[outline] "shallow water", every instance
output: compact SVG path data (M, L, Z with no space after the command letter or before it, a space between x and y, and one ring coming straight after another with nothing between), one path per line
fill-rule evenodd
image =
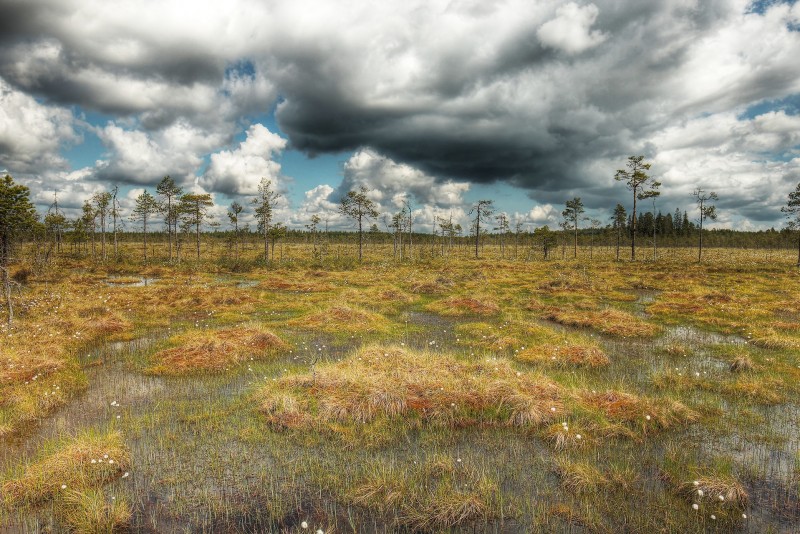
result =
M324 488L309 484L299 466L318 465L321 470L347 470L372 460L412 467L435 454L463 460L458 465L494 474L507 495L524 496L513 519L452 529L456 532L517 532L531 529L542 506L580 502L564 493L550 468L553 448L514 429L485 429L440 435L433 429L405 435L403 440L378 450L344 449L337 445L268 430L246 397L253 388L284 373L308 370L312 362L338 360L366 342L362 335L346 338L287 331L297 342L292 352L276 362L252 362L222 376L171 378L145 376L131 366L131 360L165 337L165 332L128 342L112 342L84 355L89 389L68 405L31 428L0 451L0 464L6 467L31 458L45 440L91 428L120 428L132 453L131 477L112 483L109 491L128 496L134 507L133 531L149 532L249 532L296 528L300 521L316 517L322 525L346 532L354 524L370 531L392 532L393 524L364 510L339 504ZM760 477L747 485L752 497L748 522L740 524L740 532L790 531L800 519L800 511L791 507L791 482L800 445L799 406L790 404L758 408L765 421L762 430L786 436L782 443L759 442L756 436L711 436L696 427L670 438L697 452L699 462L725 455L758 471ZM743 344L743 338L703 332L691 327L673 327L654 340L618 340L596 336L613 363L598 375L634 389L654 373L675 365L660 350L678 342L693 351L685 360L686 371L708 374L728 372L725 364L709 355L709 347L721 344ZM470 351L456 344L455 327L460 321L411 310L399 316L409 326L395 339L386 340L414 348L465 354ZM665 452L662 442L627 443L618 450L597 449L593 454L613 460L630 457L632 462L660 462ZM642 483L647 489L644 502L630 504L644 508L660 506L664 487L653 469ZM2 528L8 532L44 532L50 523L44 518L8 518ZM293 487L297 505L277 516L266 507L276 493ZM556 522L547 526L552 531L581 532L574 523Z

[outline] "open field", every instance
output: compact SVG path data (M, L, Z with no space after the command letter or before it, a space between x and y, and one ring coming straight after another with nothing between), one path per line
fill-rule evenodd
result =
M165 265L156 249L154 263L140 266L135 244L124 250L127 263L63 257L45 267L14 266L22 287L14 296L16 322L0 329L0 532L376 532L797 532L800 528L800 274L793 251L707 250L700 265L692 249L659 250L659 261L615 262L612 248L581 249L577 258L541 260L541 252L503 259L497 247L485 247L480 260L470 259L468 248L442 259L440 247L417 248L412 261L392 262L392 248L368 245L363 265L353 261L353 246L330 250L328 258L313 257L310 245L285 245L281 260L262 267L244 251L241 260Z

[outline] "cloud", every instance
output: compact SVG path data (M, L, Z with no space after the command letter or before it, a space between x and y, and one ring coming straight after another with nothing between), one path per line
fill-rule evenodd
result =
M185 1L171 0L146 5L133 0L33 0L0 3L0 76L5 82L0 112L31 135L0 134L1 165L33 174L67 170L59 147L77 139L69 106L111 115L110 123L96 131L108 150L93 177L148 185L170 172L189 185L202 170L210 153L216 156L198 182L205 188L231 193L250 190L249 174L276 169L273 155L250 156L229 147L234 134L274 109L286 146L309 154L354 151L342 185L332 184L337 194L362 182L381 188L381 204L392 208L406 195L423 206L458 207L469 184L502 182L525 189L538 204L558 206L571 196L582 196L588 208L610 207L626 197L612 175L629 154L645 154L666 186L660 202L688 204L683 191L695 180L732 184L725 205L766 221L781 195L763 192L782 189L799 172L793 114L762 110L752 116L754 107L800 94L800 9L796 3L731 0L642 2L638 0L549 1L403 0L353 0L347 7L308 0L194 2L188 18ZM15 109L30 109L35 119L28 123Z
M272 159L281 154L286 147L287 141L260 124L254 124L246 131L246 139L240 143L238 148L232 151L224 150L210 155L210 165L198 182L205 188L230 195L239 195L243 194L252 195L256 193L261 179L265 178L272 181L273 185L277 187L281 177L281 165Z
M96 179L106 182L136 184L154 184L164 176L169 175L179 183L186 186L194 184L196 173L204 163L203 156L209 151L224 143L226 136L205 131L186 122L179 121L163 129L149 133L140 129L127 129L112 122L101 128L96 128L96 133L108 151L105 159L97 161L95 175Z
M16 173L28 173L40 167L49 168L66 168L67 162L59 153L61 147L67 144L77 143L81 136L76 132L74 118L69 110L55 106L41 104L30 96L9 86L4 80L0 77L0 166Z
M463 196L471 187L468 183L448 181L439 182L433 177L407 164L401 164L370 149L360 149L344 165L344 178L337 194L342 197L346 192L363 186L373 190L372 195L374 200L380 203L387 210L398 210L406 201L442 207L452 207L464 203Z
M590 4L582 7L572 2L556 9L556 17L546 22L538 29L536 34L541 43L545 46L559 50L571 55L577 54L594 47L603 42L607 38L600 30L590 30L597 18L599 11L596 5Z

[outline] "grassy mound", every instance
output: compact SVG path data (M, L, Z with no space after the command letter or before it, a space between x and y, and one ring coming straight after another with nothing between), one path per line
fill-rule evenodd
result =
M335 334L343 332L352 333L360 333L365 331L378 332L387 332L389 328L389 321L381 315L349 305L341 303L337 303L320 310L308 313L290 321L288 325L309 329L313 329Z
M426 306L427 310L446 316L484 316L495 315L500 312L499 306L491 299L484 297L479 298L455 296L436 301Z
M585 309L563 309L556 307L546 307L541 313L541 317L564 325L577 327L590 328L607 335L622 337L654 337L662 331L660 326L646 322L627 312L611 308L599 310Z
M320 366L314 373L287 376L268 384L257 393L258 406L275 427L303 427L335 422L370 422L380 418L416 420L429 424L461 427L483 424L535 427L549 422L564 409L562 388L545 377L519 373L513 369L507 360L499 359L482 362L463 362L448 356L414 352L394 347L371 346L343 361Z
M68 491L80 491L98 488L121 477L130 466L130 456L119 431L105 434L88 433L57 444L50 453L27 465L20 475L4 482L2 486L2 494L4 505L10 508L25 505L36 505L55 498L62 498Z
M180 375L198 372L221 372L250 359L262 359L285 349L289 346L273 333L258 327L237 327L213 331L193 331L170 338L170 343L178 345L158 352L152 356L153 365L147 369L150 374L173 375Z

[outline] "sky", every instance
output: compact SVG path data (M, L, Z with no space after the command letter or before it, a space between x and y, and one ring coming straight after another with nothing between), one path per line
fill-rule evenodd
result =
M588 216L607 223L617 202L632 210L632 194L613 177L630 155L643 155L652 165L650 174L663 184L655 208L669 214L677 208L697 217L692 192L697 188L717 193L718 228L759 229L783 226L780 208L800 180L800 8L794 1L711 0L345 0L334 2L318 0L0 0L0 168L28 187L42 213L56 198L72 216L92 194L119 185L124 209L168 174L187 191L213 194L216 219L227 227L226 209L234 199L246 206L245 222L252 221L251 199L263 177L282 193L274 220L300 228L316 213L333 227L352 228L336 209L342 194L365 185L382 213L394 213L408 200L418 231L429 231L435 216L450 217L466 226L470 204L485 198L525 228L558 224L566 200L581 196Z

